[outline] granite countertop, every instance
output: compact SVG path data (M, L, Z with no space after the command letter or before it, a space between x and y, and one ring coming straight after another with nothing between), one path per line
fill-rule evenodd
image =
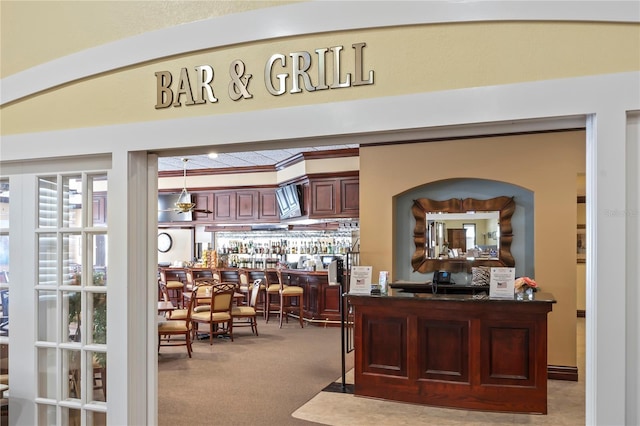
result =
M487 295L450 294L415 293L413 292L397 291L392 294L382 295L356 294L350 293L347 297L367 297L376 298L401 299L416 299L436 301L476 302L507 302L530 303L540 302L549 303L557 303L552 293L544 292L534 292L532 301L528 299L520 300L500 298L491 298Z

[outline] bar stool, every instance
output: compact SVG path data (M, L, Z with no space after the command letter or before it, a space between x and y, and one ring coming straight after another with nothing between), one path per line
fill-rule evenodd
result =
M288 324L288 313L297 313L301 327L303 328L303 302L304 288L299 286L284 285L281 277L281 273L278 269L277 273L279 284L280 305L279 310L279 327L282 328L283 319L286 315L286 321ZM291 304L294 299L298 305Z
M279 301L280 303L279 296L280 288L282 280L279 271L277 272L273 270L265 270L265 281L264 306L263 311L264 319L268 322L271 314L278 314L280 308Z

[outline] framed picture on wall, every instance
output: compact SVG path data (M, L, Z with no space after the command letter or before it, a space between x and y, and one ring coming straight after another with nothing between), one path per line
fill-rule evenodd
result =
M578 225L577 230L577 263L586 263L586 250L587 246L586 233L586 225Z

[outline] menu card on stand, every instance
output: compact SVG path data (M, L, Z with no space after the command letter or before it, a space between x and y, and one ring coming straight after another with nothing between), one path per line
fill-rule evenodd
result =
M372 275L372 266L352 266L351 269L350 283L350 287L349 294L370 294L372 285L371 281Z
M509 299L514 299L515 268L501 267L492 267L490 275L490 298Z

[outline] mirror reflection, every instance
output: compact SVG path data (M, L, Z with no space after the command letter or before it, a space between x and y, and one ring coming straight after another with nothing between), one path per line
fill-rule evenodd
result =
M500 230L499 225L499 211L491 211L487 212L459 213L426 213L427 229L427 246L426 257L431 258L465 258L498 259Z
M510 249L513 238L511 222L511 218L515 210L514 198L504 196L485 200L468 198L464 199L435 200L423 198L413 200L412 213L415 219L414 240L415 250L411 262L414 271L423 273L444 270L450 271L459 267L458 263L464 263L464 267L468 269L475 266L516 266Z

